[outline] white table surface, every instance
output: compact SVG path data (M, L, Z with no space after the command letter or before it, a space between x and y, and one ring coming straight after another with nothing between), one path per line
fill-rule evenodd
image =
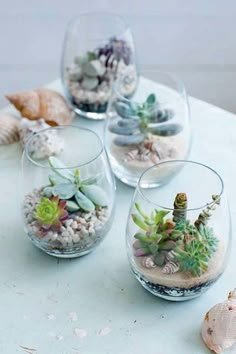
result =
M155 297L142 288L129 269L125 246L125 227L133 189L117 181L117 206L114 224L106 238L93 254L73 260L61 260L48 256L33 246L24 233L17 204L17 179L20 163L20 147L17 144L0 148L0 276L0 354L27 353L23 346L36 350L28 353L43 354L198 354L209 353L202 342L200 335L200 327L204 316L209 307L225 299L228 291L236 287L236 274L235 239L232 245L233 251L226 271L217 283L206 293L195 300L179 303L171 303ZM190 158L210 165L220 173L225 181L231 207L233 230L236 225L236 116L219 108L195 99L190 98L194 139ZM74 122L102 133L103 123L90 121L79 118ZM54 89L61 90L60 82L56 81L49 86ZM76 328L83 329L86 335L81 339ZM236 354L236 346L227 352Z

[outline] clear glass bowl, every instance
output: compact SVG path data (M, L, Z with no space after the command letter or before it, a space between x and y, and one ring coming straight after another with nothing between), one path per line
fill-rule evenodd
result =
M155 164L169 160L180 159L186 159L189 153L191 140L190 121L190 115L188 101L185 88L183 84L180 80L168 73L144 71L146 72L141 72L138 80L136 90L133 96L129 99L122 94L123 83L128 80L125 74L115 83L112 96L108 108L108 117L105 128L105 143L114 174L123 182L131 186L136 186L140 176L146 169ZM116 114L112 114L115 110Z
M107 106L112 90L113 83L120 74L125 71L129 72L130 80L123 88L126 96L128 96L135 90L135 81L130 79L136 77L135 56L135 52L133 38L130 30L121 17L116 15L101 13L90 13L80 15L70 22L67 28L64 41L61 65L61 71L62 81L66 95L73 107L75 112L81 116L92 119L105 119Z
M22 159L21 186L21 205L25 231L33 243L42 250L51 255L66 258L82 256L90 252L99 245L111 227L113 216L115 192L115 184L107 156L100 139L93 131L75 126L49 128L31 136L26 144Z
M135 276L145 289L157 296L168 300L179 301L195 298L207 290L210 286L216 282L223 272L228 260L231 241L231 223L229 210L222 179L213 169L200 163L189 161L170 161L158 164L146 170L141 176L133 198L128 219L126 232L127 238L127 251L131 268ZM167 184L159 186L159 177L173 169L176 171L176 175ZM151 183L153 188L145 188Z

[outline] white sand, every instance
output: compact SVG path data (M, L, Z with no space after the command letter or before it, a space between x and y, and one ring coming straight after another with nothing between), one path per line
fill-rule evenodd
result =
M142 265L142 261L144 257L134 257L135 265L135 270L143 275L147 281L169 287L190 288L204 283L208 281L213 280L219 276L223 270L225 258L225 248L223 242L219 242L218 250L214 253L212 258L209 262L208 270L200 276L196 277L187 272L179 272L172 274L166 274L162 272L162 267L158 267L150 269L146 268Z

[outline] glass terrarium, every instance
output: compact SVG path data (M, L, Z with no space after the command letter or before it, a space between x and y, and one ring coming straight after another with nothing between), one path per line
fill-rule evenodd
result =
M74 126L49 128L31 136L26 144L22 160L21 189L21 201L25 232L35 245L50 255L67 258L81 256L91 252L103 239L111 227L114 204L115 186L109 163L100 138L90 130Z
M148 168L157 163L175 159L186 159L189 151L191 139L189 117L189 108L187 96L183 83L171 75L166 73L156 72L141 72L137 81L137 87L133 96L129 98L125 97L122 93L122 88L127 79L125 74L115 83L108 109L108 118L106 122L105 135L105 143L114 174L123 182L132 186L136 186L140 175Z
M66 95L73 107L76 113L87 118L94 119L104 119L114 80L125 71L128 73L126 82L123 86L123 92L126 97L132 94L135 88L135 79L136 75L134 42L130 30L121 18L117 15L98 13L89 13L80 15L70 22L67 29L64 42L61 65L61 70L62 80Z
M171 161L158 164L146 170L140 178L131 207L127 225L127 248L129 261L132 271L143 287L155 295L168 300L178 301L191 299L200 295L216 282L223 272L228 261L231 236L231 230L230 215L221 177L211 168L199 163L188 161ZM171 179L167 184L160 186L160 179L170 168L174 168L176 172L175 178ZM151 183L153 188L145 188Z

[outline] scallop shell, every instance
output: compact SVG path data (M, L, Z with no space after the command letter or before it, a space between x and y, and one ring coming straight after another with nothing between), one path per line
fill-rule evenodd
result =
M19 141L20 137L19 136L19 122L15 116L5 113L0 116L0 145L5 145L14 143Z
M222 303L216 305L208 311L203 322L201 333L203 340L208 348L218 354L230 347L236 343L236 288L234 291L230 292L227 300Z
M142 263L144 267L149 269L153 268L157 267L156 266L152 258L150 257L145 257L142 262Z
M168 261L170 262L166 263L162 270L163 273L168 274L172 274L176 273L179 269L179 267L175 262L171 261Z

